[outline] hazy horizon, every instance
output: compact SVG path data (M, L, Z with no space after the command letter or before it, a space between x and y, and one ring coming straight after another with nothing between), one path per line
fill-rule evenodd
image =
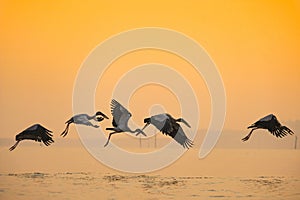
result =
M294 149L295 145L295 137L298 135L295 129L295 134L286 136L282 138L277 138L270 133L266 130L256 130L253 134L249 141L244 142L240 140L250 132L249 128L244 130L223 130L215 148L238 149L256 149L254 148L263 149ZM78 134L75 129L70 129L70 133L64 138L60 136L60 133L54 133L54 139L55 143L46 148L54 148L57 146L61 147L64 146L74 146L78 147L80 146L84 147L82 144ZM140 141L139 137L134 137L127 133L119 134L112 137L111 142L121 147L140 148ZM169 143L172 139L171 137L164 135L160 132L157 132L156 141L157 148L160 148ZM193 148L199 149L202 143L206 133L206 130L199 130L196 136L193 141L194 143ZM155 138L156 137L152 136L147 138L141 136L141 147L146 148L148 147L153 148L155 145ZM15 136L10 137L0 137L0 146L4 146L11 145L15 142ZM39 143L32 141L22 141L19 146L28 146L38 146ZM297 149L300 149L300 141L297 139ZM94 143L94 138L90 136L90 141ZM99 140L99 146L103 145ZM100 131L99 134L103 134Z

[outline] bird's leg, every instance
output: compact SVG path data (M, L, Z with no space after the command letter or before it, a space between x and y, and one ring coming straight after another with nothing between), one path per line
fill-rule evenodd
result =
M137 132L136 136L139 136L137 135L142 134L146 137L148 136L143 132L144 131L140 129L136 129L135 132Z
M242 142L243 140L244 142L248 140L249 139L251 135L254 130L259 129L257 128L253 128L250 132L246 137L242 138Z
M67 135L69 128L70 123L68 123L65 129L61 134L62 137L65 137Z
M111 132L109 135L108 139L104 146L105 148L107 146L110 140L111 136L112 135L120 132L114 131L116 132Z
M20 141L17 141L13 146L9 148L10 151L14 150Z

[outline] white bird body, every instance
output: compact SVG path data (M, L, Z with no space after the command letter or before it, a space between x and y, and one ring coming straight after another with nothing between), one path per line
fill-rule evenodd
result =
M153 125L160 131L164 134L171 136L174 140L180 144L185 148L191 148L193 144L191 140L187 138L187 137L182 128L177 122L182 122L187 126L190 128L190 126L183 118L175 119L169 114L165 113L162 114L154 115L149 118L145 118L144 121L146 124L142 130L144 130L147 126L151 124Z
M88 120L94 119L92 120L96 120L96 115L90 116L89 116L86 114L79 114L74 116L73 117L74 123L76 124L80 124L90 126L95 126Z
M110 133L107 141L104 147L108 145L109 142L112 135L118 133L127 132L134 133L138 133L135 135L143 134L145 137L146 135L141 129L131 130L128 126L128 122L132 115L129 111L118 102L114 99L111 102L111 112L113 116L113 118L112 122L113 128L106 128L106 130L109 130L114 131Z
M90 126L97 128L99 128L99 126L91 123L90 120L94 120L99 122L103 120L104 118L109 119L106 115L101 112L97 111L94 115L90 116L86 114L78 114L74 116L64 123L66 123L67 124L65 129L62 133L61 136L65 137L67 134L69 129L69 125L72 123L83 125ZM98 117L99 115L103 117Z

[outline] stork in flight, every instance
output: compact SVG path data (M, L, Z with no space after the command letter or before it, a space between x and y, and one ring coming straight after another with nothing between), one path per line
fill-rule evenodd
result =
M160 131L164 134L168 135L185 148L189 149L193 144L191 140L187 138L181 126L176 122L181 122L185 124L187 127L191 128L191 126L182 118L177 119L173 118L170 114L164 113L160 114L149 117L151 118L146 118L144 119L144 123L146 123L142 130L144 130L147 126L151 124L153 125Z
M248 129L252 128L252 129L248 135L241 140L243 141L247 141L250 137L253 131L257 129L266 129L275 136L281 138L287 135L288 134L292 135L293 133L293 131L288 128L289 127L284 126L283 127L277 119L275 115L271 114L262 118L250 126L249 125Z
M109 142L112 135L118 133L127 132L134 133L138 133L135 135L143 134L145 137L146 135L141 129L131 130L128 126L128 122L132 115L129 111L118 102L114 99L111 102L111 112L113 116L113 118L112 122L113 128L106 128L106 130L109 130L114 131L110 133L107 141L104 146L105 147L107 146Z
M61 134L61 136L65 137L68 133L69 127L69 125L73 123L76 124L80 124L88 126L93 126L91 127L99 128L99 126L97 125L92 124L89 120L93 120L92 119L99 122L103 120L105 119L103 118L109 119L106 115L99 111L94 114L96 115L90 116L86 114L79 114L74 116L64 123L67 124L65 129ZM99 116L101 117L98 117Z
M21 132L22 133L17 134L15 140L17 141L13 146L9 148L10 151L14 150L16 148L20 141L25 140L34 140L38 142L42 142L47 146L54 142L54 141L52 138L53 135L51 134L52 132L41 125L39 124L35 124L30 127Z

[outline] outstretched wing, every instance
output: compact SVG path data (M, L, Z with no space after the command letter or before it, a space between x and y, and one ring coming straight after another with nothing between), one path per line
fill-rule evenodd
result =
M174 138L175 140L185 148L186 148L190 149L188 148L192 147L193 143L186 135L181 127L179 125L179 128Z
M285 126L278 126L276 127L272 130L270 131L274 136L279 137L281 138L286 136L288 134L293 135L291 134L295 134L294 133L292 130Z
M165 134L169 135L173 137L174 136L170 135L171 133L176 132L179 128L180 125L179 124L175 122L174 124L174 122L172 123L173 120L169 118L168 118L162 123L164 123L162 129L161 127L161 132L163 132Z
M121 119L125 119L127 125L127 122L129 119L131 115L128 110L124 107L118 102L114 99L111 102L111 112L113 116L113 126L116 127L117 127L120 122Z
M36 130L35 129L36 134L40 137L44 144L47 146L54 142L54 140L52 138L53 135L51 133L53 132L49 130L42 126L38 124Z
M188 148L192 147L193 143L192 142L186 135L180 125L172 118L167 118L169 119L166 119L164 127L161 130L161 132L172 137L175 141L182 145L184 148Z
M275 116L269 121L269 125L268 128L269 132L271 132L274 136L282 138L283 137L289 134L292 135L293 133L294 132L285 126L282 126L276 117Z

